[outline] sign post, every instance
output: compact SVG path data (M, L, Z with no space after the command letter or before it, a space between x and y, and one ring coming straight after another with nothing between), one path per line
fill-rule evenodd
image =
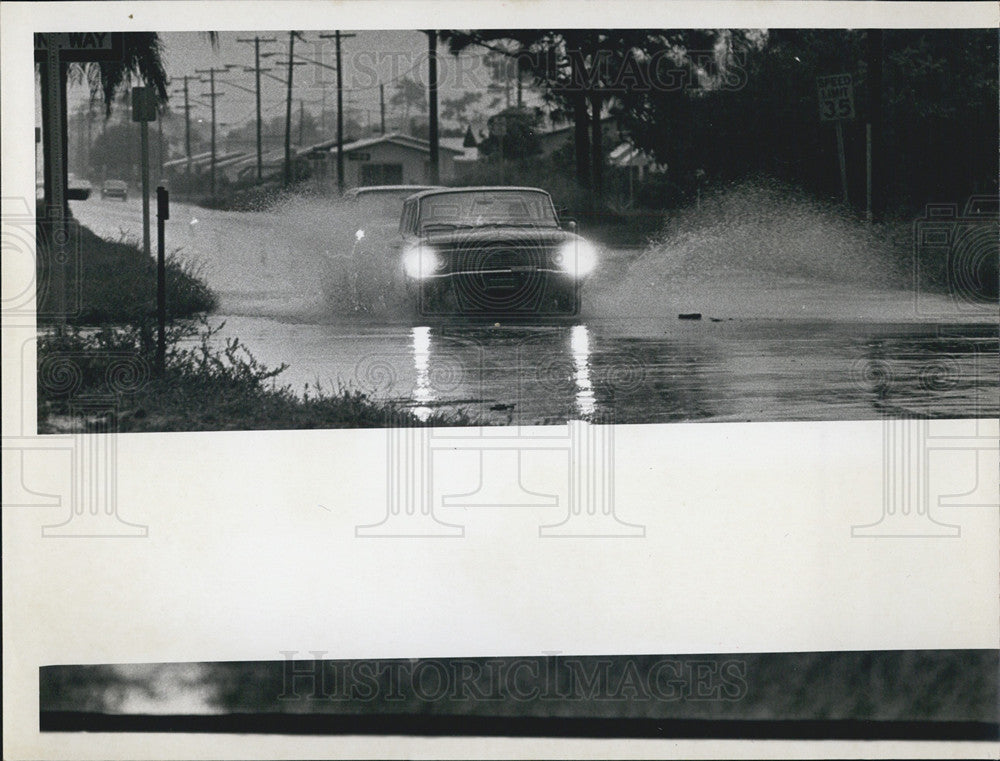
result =
M140 155L142 186L143 234L143 249L146 257L150 257L150 212L148 122L156 120L156 106L153 91L147 87L133 87L132 92L132 121L140 123L140 136L141 140Z
M46 186L51 195L46 197L45 222L49 229L50 262L48 262L53 296L52 308L60 325L66 320L66 280L65 265L56 254L56 248L65 242L67 233L65 216L66 202L66 188L64 183L63 126L59 45L57 39L50 35L46 46L44 64L46 73L44 95L48 99L47 120L44 132L49 160L45 166Z
M866 221L870 223L873 221L872 202L872 125L870 121L866 125Z
M67 157L63 155L64 123L61 67L63 62L84 62L110 60L121 57L122 33L98 32L71 32L67 33L35 33L34 38L34 60L42 64L42 111L47 116L43 127L46 218L44 222L49 231L52 256L49 262L51 287L53 298L51 309L59 323L65 322L66 314L66 262L64 254L69 241L65 215L67 205L64 167Z
M156 374L162 376L165 369L165 361L166 341L165 334L166 312L165 267L165 223L169 218L169 193L162 185L157 187L157 332Z
M842 74L817 77L817 83L820 117L823 122L834 121L835 125L842 192L845 205L849 205L845 151L843 131L843 121L855 119L855 111L852 78L850 74Z

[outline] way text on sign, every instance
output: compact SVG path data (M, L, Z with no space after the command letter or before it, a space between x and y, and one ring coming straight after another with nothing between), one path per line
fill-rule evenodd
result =
M52 46L58 51L61 59L67 61L85 61L110 60L121 55L122 43L122 33L110 32L60 32L58 33L35 33L34 38L36 57L43 56Z

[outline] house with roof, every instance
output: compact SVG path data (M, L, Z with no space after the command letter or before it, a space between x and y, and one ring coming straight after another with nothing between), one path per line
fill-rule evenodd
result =
M343 155L345 188L379 185L409 184L418 185L430 184L430 142L422 139L397 133L391 133L345 143L341 148ZM439 179L442 184L448 184L455 176L455 159L463 154L461 150L446 144L442 140L439 144ZM332 178L336 173L336 143L325 150L325 172Z

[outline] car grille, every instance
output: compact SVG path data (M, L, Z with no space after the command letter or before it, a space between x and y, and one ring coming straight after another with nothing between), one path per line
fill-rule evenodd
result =
M449 272L477 272L503 270L527 270L551 267L553 252L549 247L533 246L491 246L489 247L456 247L447 253Z

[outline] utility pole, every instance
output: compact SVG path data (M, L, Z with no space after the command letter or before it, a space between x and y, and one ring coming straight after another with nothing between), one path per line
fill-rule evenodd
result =
M384 84L379 84L380 102L380 130L382 135L385 135L386 131L386 118L385 97Z
M867 221L881 221L885 210L885 192L882 167L883 158L882 143L882 87L884 34L882 29L869 29L866 33L866 66L868 118L866 128L866 143L867 165L866 171L867 197Z
M437 69L437 30L428 30L428 52L429 56L428 65L429 85L428 83L429 110L430 175L429 180L430 184L437 186L440 182L439 149L438 118L438 92Z
M159 175L160 181L162 181L164 173L164 154L163 127L163 119L164 113L161 107L158 121L158 141Z
M255 63L254 67L256 87L256 139L257 147L257 178L258 182L262 180L262 128L261 105L261 85L260 76L262 71L270 71L270 69L260 69L260 43L277 42L275 37L264 38L256 35L254 38L237 38L238 42L246 43L253 42L255 51ZM273 54L265 53L265 57Z
M335 41L335 58L337 94L337 146L336 159L338 192L342 194L344 190L344 164L342 148L343 142L343 89L341 40L357 36L353 34L344 34L340 30L336 30L333 35L319 34L320 38L327 39L332 37Z
M199 74L209 74L210 93L202 93L202 97L209 97L211 109L211 151L210 170L211 198L216 198L216 164L217 160L216 139L216 99L223 96L226 93L216 93L215 88L214 77L216 72L223 73L229 70L229 66L218 68L212 67L207 70L194 70ZM199 80L204 83L206 80Z
M299 138L298 143L300 147L304 144L304 100L300 98L299 121Z
M325 80L321 82L322 97L321 112L320 116L321 118L321 139L325 138L326 132L326 83Z
M285 135L284 186L291 185L293 178L293 173L291 149L291 120L292 108L294 57L294 44L297 32L289 31L289 46L287 66L287 86Z
M185 132L185 149L187 161L186 166L186 173L188 180L190 179L191 165L191 158L192 154L191 149L190 112L188 81L189 77L186 74L183 78L184 85L182 90L175 90L174 94L184 94ZM188 193L191 188L187 188Z

